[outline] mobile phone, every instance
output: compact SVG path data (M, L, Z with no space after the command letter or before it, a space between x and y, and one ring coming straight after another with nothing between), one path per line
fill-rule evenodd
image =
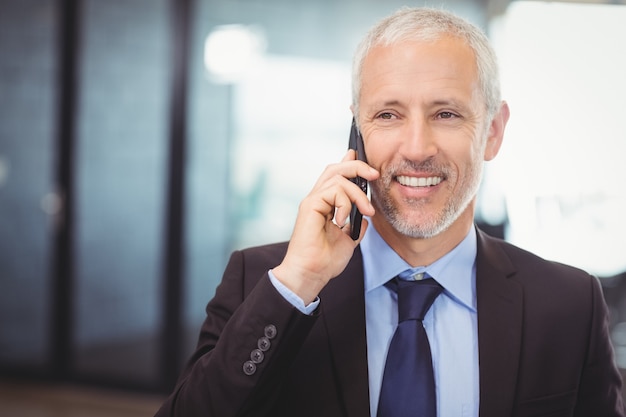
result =
M349 149L355 149L357 154L357 159L362 161L367 162L362 138L361 134L358 129L354 118L353 117L349 140ZM350 216L350 234L353 240L358 240L360 233L362 221L362 215L357 208L356 204L352 204ZM367 194L368 188L367 180L358 176L350 180L359 186L363 192Z

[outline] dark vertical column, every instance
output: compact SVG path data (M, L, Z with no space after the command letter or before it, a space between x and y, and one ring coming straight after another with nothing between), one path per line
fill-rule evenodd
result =
M184 227L185 177L187 122L186 114L187 106L188 71L190 41L190 16L192 0L171 0L171 14L172 28L171 57L172 67L170 112L169 151L169 167L166 221L164 285L164 312L162 342L162 371L164 387L169 388L175 381L181 368L182 325L182 310L185 251Z
M56 191L61 203L60 211L54 225L54 254L52 272L52 285L51 362L53 375L57 378L63 378L69 375L73 353L73 313L75 280L73 267L74 239L74 156L76 133L77 98L79 94L79 82L78 78L79 64L79 12L80 0L58 0L59 23L58 48L59 57L58 76L58 120L56 144L57 153L55 178L56 182Z

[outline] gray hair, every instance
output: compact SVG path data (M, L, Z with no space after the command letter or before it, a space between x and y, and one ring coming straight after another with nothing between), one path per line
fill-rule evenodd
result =
M447 11L425 8L417 8L403 7L390 16L384 19L371 29L359 45L354 56L352 75L352 97L354 113L358 116L363 62L373 47L380 46L387 46L403 41L418 41L423 42L434 41L446 36L453 36L465 41L474 52L478 73L480 90L484 98L488 119L491 120L498 110L501 102L499 78L496 55L484 32L476 26L461 18Z

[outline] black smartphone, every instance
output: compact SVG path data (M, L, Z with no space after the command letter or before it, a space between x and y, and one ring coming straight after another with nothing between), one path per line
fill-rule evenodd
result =
M357 127L355 119L353 117L349 140L349 149L355 149L358 157L356 158L367 163L362 137ZM358 240L360 234L362 219L362 215L355 204L352 204L350 218L351 236L353 240ZM363 192L367 194L368 188L368 181L358 176L356 178L352 178L351 181L358 185Z

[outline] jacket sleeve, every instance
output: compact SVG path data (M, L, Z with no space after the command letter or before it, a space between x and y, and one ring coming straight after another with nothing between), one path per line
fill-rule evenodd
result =
M610 338L608 309L606 305L598 279L592 278L591 283L592 311L589 342L587 353L580 384L575 416L580 417L586 416L609 417L624 416L624 410L621 390L622 382L620 374L614 361L614 354Z
M255 416L271 415L271 408L279 393L280 385L290 366L317 318L316 314L309 316L302 314L281 296L270 282L264 262L257 266L246 259L246 252L235 252L231 257L215 296L207 305L207 316L202 326L197 347L181 376L173 392L157 413L156 417L174 416L181 417L213 417L246 416L253 412Z

